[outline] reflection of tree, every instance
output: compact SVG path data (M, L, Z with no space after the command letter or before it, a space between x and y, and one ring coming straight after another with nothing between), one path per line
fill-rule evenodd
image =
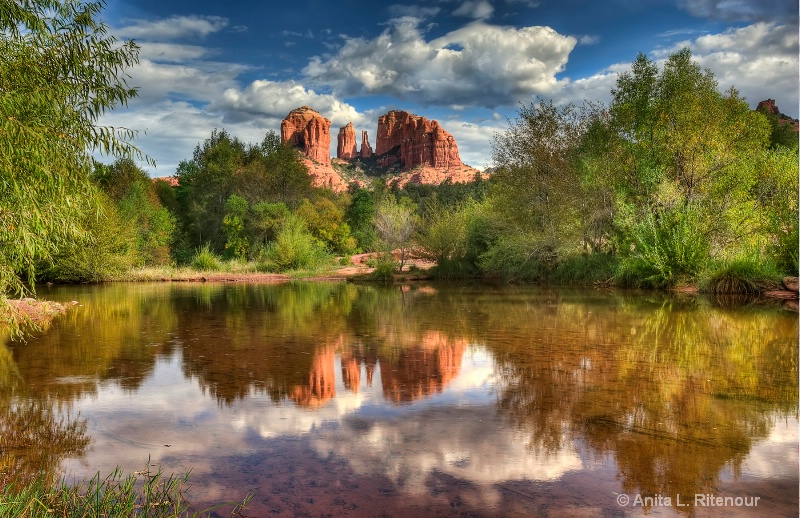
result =
M736 475L753 442L768 435L774 411L797 413L797 319L775 312L742 309L728 312L697 304L681 304L670 299L646 308L620 299L610 307L594 304L573 304L568 297L551 296L539 304L509 304L502 312L504 322L514 322L507 332L527 339L487 341L497 358L500 383L498 404L531 436L531 447L554 454L573 438L597 454L614 454L624 492L646 495L690 495L712 491L720 471L728 465ZM489 330L499 325L491 315L482 325ZM691 505L677 510L692 513Z
M7 487L13 484L25 485L41 475L46 482L54 482L58 476L59 464L64 458L83 455L90 439L86 434L86 421L72 418L68 415L60 416L56 409L57 401L49 398L30 398L26 396L27 388L8 348L0 344L0 484Z
M13 484L26 485L38 477L48 484L53 484L60 475L59 469L61 461L69 457L82 456L90 441L90 437L86 435L86 421L65 416L59 416L57 411L53 408L54 402L42 401L28 401L17 404L10 404L6 401L0 402L0 485L7 487Z
M82 290L79 295L81 306L72 308L65 316L61 317L44 333L29 339L27 343L9 343L14 360L30 392L40 397L55 397L62 401L71 401L83 395L95 393L98 381L105 379L116 380L124 389L135 390L152 371L158 355L170 353L168 338L176 322L170 296L170 286L166 284L144 285L126 285L114 284L101 289Z

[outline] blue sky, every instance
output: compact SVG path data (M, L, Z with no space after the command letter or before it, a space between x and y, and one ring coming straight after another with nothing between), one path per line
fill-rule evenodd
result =
M378 116L392 109L402 109L437 120L456 138L463 162L482 169L491 166L492 134L504 131L519 106L543 98L557 102L608 101L618 73L626 70L640 51L659 62L678 49L688 45L700 66L713 70L722 91L734 84L753 107L762 99L774 98L782 112L798 117L798 4L793 0L434 0L400 3L341 0L297 0L289 2L187 0L113 0L102 15L118 39L133 39L141 45L140 64L130 71L130 85L139 87L139 98L105 116L103 123L140 131L135 144L156 160L158 166L148 168L152 176L172 175L180 161L191 157L194 148L219 127L248 142L259 142L268 130L279 131L281 120L294 108L308 104L331 120L332 155L335 151L337 129L352 121L358 131L367 130L374 147Z

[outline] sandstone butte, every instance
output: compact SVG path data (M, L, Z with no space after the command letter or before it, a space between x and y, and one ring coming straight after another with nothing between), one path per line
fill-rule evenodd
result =
M768 99L758 103L756 110L758 111L765 112L772 115L779 116L778 120L779 124L791 124L796 132L800 132L800 121L784 115L780 111L776 104L774 99Z
M304 106L291 111L281 123L281 138L283 143L289 142L293 146L299 148L305 156L322 164L330 164L330 121L308 106Z
M374 158L379 167L401 169L400 173L388 179L387 183L396 183L401 187L407 183L420 183L439 184L447 180L457 183L471 182L481 172L462 163L455 138L441 127L438 121L398 110L393 110L379 117L375 153L370 145L367 131L362 131L361 151L357 149L355 128L351 122L340 128L337 137L337 150L336 163L344 165L353 160ZM307 105L290 112L281 124L282 141L300 149L314 186L329 188L337 192L347 190L347 184L331 165L330 148L330 121Z
M362 139L360 155L363 158L370 158L373 154L373 150L369 142L368 133L365 129L362 133Z
M290 112L281 123L281 140L299 149L305 158L304 163L307 167L314 186L328 188L336 192L347 190L347 184L331 166L330 147L331 138L330 133L330 121L314 110L307 106L303 106Z
M380 165L387 167L398 164L405 170L420 166L438 169L453 169L463 166L459 156L457 144L453 136L442 128L438 122L403 111L393 110L379 117L375 151Z
M337 158L347 160L355 158L358 156L356 141L356 133L352 121L346 125L340 128L337 139Z

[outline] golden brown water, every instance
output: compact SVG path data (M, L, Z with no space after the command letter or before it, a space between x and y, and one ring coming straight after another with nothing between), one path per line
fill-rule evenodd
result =
M777 307L736 306L695 298L514 287L439 285L384 288L337 283L301 283L273 286L164 284L44 288L41 297L82 302L46 333L0 346L0 482L34 476L39 469L74 481L123 467L127 473L143 468L148 458L167 472L192 472L189 499L198 511L223 501L235 502L252 493L248 516L798 516L798 315ZM232 504L215 510L221 516L229 515Z

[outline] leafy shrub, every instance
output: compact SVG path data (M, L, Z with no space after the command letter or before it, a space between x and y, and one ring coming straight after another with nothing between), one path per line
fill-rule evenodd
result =
M634 250L621 260L616 275L617 282L624 285L663 288L694 280L703 269L708 260L710 246L697 221L697 216L688 208L666 210L656 215L649 212L642 221L631 226Z
M432 268L428 272L431 277L438 279L456 279L473 278L479 276L480 272L475 264L463 258L457 259L448 259L440 261Z
M102 196L98 214L86 214L80 224L85 230L82 239L73 241L64 246L47 262L39 266L37 277L39 281L74 282L94 282L106 280L120 275L131 268L138 260L136 231L122 221L119 212L111 201Z
M550 264L546 258L550 258L550 251L540 246L536 238L522 234L518 236L504 236L489 246L488 250L479 258L479 266L486 274L499 277L507 281L517 281L540 282L546 279Z
M222 260L210 249L210 244L206 243L202 247L198 248L191 262L191 265L194 269L204 271L218 271L222 269Z
M591 253L593 254L573 255L567 257L560 263L552 274L551 280L558 283L569 284L590 284L596 282L604 282L613 278L615 273L616 261L614 257L608 254L602 253Z
M329 260L329 256L322 245L317 242L307 229L303 220L295 216L290 216L283 223L275 240L267 246L266 258L274 264L277 271L317 268Z
M391 253L385 253L387 254L382 254L377 257L375 265L375 270L372 275L375 280L382 283L391 283L393 279L394 274L397 270L398 264L393 257Z

